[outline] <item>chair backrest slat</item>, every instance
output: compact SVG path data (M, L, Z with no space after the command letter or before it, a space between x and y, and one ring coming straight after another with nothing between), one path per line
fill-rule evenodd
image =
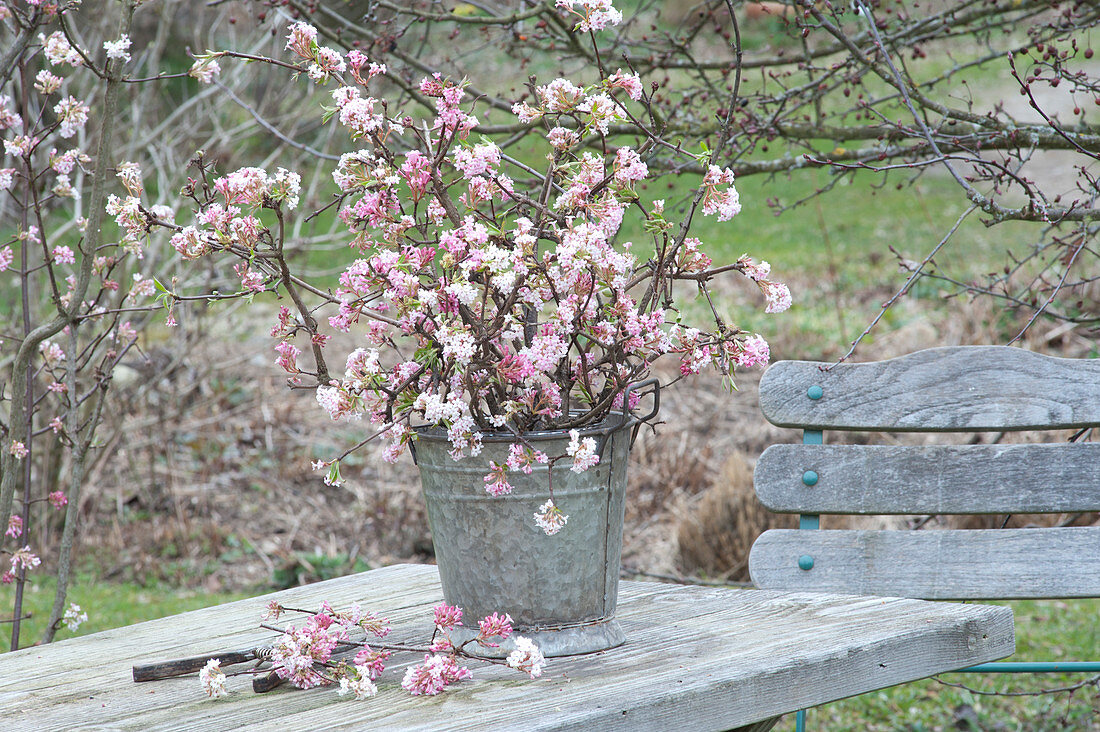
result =
M1100 443L1052 444L894 446L870 445L771 445L757 461L754 477L757 495L766 507L779 513L904 515L939 514L1062 513L1100 510Z
M967 432L1100 427L1100 359L1061 359L1003 346L933 348L882 362L834 365L799 361L776 362L761 378L761 409L772 424L809 430L852 430L894 432ZM877 515L1055 513L1100 511L1100 442L1054 444L998 444L921 446L804 444L770 446L759 459L753 479L762 502L772 510L814 517L820 514L873 514ZM842 592L936 599L984 599L1100 597L1100 530L1100 526L988 530L773 530L762 533L751 550L749 566L753 581L762 588Z
M860 530L771 530L763 533L751 549L749 564L754 584L764 589L833 592L942 600L1100 597L1100 526L1009 530L864 531ZM813 562L809 570L801 567L798 559L811 556Z
M1056 358L1004 346L973 346L928 349L881 362L831 365L817 362L785 361L774 364L762 377L760 402L765 418L779 426L818 430L825 429L880 431L990 431L1076 428L1100 425L1100 361Z

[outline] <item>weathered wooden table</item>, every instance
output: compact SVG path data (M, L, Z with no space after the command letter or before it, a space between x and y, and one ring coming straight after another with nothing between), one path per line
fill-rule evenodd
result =
M436 697L411 697L399 687L404 667L420 658L390 665L380 680L378 695L364 702L338 696L334 688L301 691L284 686L263 695L253 694L247 677L229 677L230 696L208 700L194 675L139 684L131 682L132 665L265 644L276 636L257 626L263 605L274 597L289 605L313 608L324 598L338 608L357 601L392 620L391 640L423 641L432 631L430 607L442 601L437 572L432 566L399 565L20 651L0 656L0 716L4 730L310 730L333 729L384 730L717 730L735 728L766 730L784 713L1005 656L1014 650L1013 622L1009 608L893 599L708 588L625 581L620 589L619 618L629 642L620 648L584 657L550 659L541 678L530 681L509 669L471 662L474 680L455 684Z

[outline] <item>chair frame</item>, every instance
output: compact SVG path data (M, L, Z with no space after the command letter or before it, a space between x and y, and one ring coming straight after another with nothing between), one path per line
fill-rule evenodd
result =
M761 381L761 406L768 420L780 426L802 428L803 446L823 445L825 428L856 431L975 432L994 430L1047 430L1070 427L1082 429L1100 427L1100 360L1076 361L1047 357L1004 346L934 348L873 365L895 370L923 396L929 396L929 375L946 363L957 366L1005 363L1012 386L1002 393L992 388L996 381L984 376L963 378L957 392L964 397L976 392L975 405L964 405L959 414L947 417L935 416L930 427L910 418L903 409L873 404L879 398L869 389L860 394L851 410L862 412L853 418L843 403L829 410L815 410L828 390L834 398L827 374L834 368L848 373L839 379L843 389L859 390L860 364L846 364L836 367L823 363L801 362L777 362ZM1052 414L1038 415L1027 413L1031 404L1012 404L1038 383L1048 384L1075 372L1078 366L1087 372L1083 383L1071 383L1059 397L1084 409L1052 410ZM1100 673L1100 661L1077 662L1005 662L987 663L957 670L966 673ZM799 514L799 531L819 531L821 514L790 510L790 506L773 506L762 496L765 505L773 510ZM884 398L905 400L908 395L882 376L889 371L865 369L879 380L878 389L890 392ZM750 559L754 582L769 589L806 589L796 585L786 587L783 579L758 580L756 568ZM797 556L798 569L808 576L815 563L810 553ZM811 488L819 482L817 473L809 469L801 475L803 487ZM991 415L982 413L982 399L989 399L999 404ZM796 713L796 732L805 731L806 709ZM972 513L1006 514L1004 509L990 508ZM1100 497L1083 508L1092 511L1100 509ZM757 493L761 493L759 462L756 475ZM777 531L763 533L754 545L754 555L762 538ZM907 402L920 411L919 398ZM1030 511L1010 511L1060 513L1062 510ZM890 510L866 513L889 515ZM822 376L815 378L804 379L816 372ZM816 411L829 411L825 416L816 415ZM916 513L909 509L896 514ZM760 462L767 462L767 451ZM989 596L981 599L1006 599Z

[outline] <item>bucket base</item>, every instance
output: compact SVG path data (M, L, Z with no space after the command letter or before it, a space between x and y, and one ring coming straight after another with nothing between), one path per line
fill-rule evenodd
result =
M496 648L486 647L473 642L464 649L472 655L487 658L505 658L515 648L514 637L519 636L528 638L536 644L545 657L571 656L597 652L622 645L626 638L617 622L614 618L571 626L543 627L516 627L511 637L500 642L500 646ZM450 631L451 640L456 646L478 635L478 630L459 626Z

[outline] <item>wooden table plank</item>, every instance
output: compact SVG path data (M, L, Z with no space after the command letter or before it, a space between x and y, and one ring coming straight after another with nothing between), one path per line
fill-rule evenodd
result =
M268 643L274 635L256 627L264 603L275 597L288 604L314 608L323 598L338 607L357 601L394 622L393 640L422 642L431 632L430 606L442 600L436 569L403 564L0 656L0 715L6 730L371 729L434 730L599 730L724 729L761 722L794 710L1008 655L1014 650L1011 610L1001 607L623 582L618 616L629 641L623 647L591 656L549 660L542 678L531 681L506 668L470 663L475 680L454 685L437 697L411 697L398 687L405 667L419 658L388 666L375 698L360 702L337 696L335 689L280 689L264 695L253 695L246 677L229 678L230 697L208 701L194 676L140 684L130 681L131 665Z

